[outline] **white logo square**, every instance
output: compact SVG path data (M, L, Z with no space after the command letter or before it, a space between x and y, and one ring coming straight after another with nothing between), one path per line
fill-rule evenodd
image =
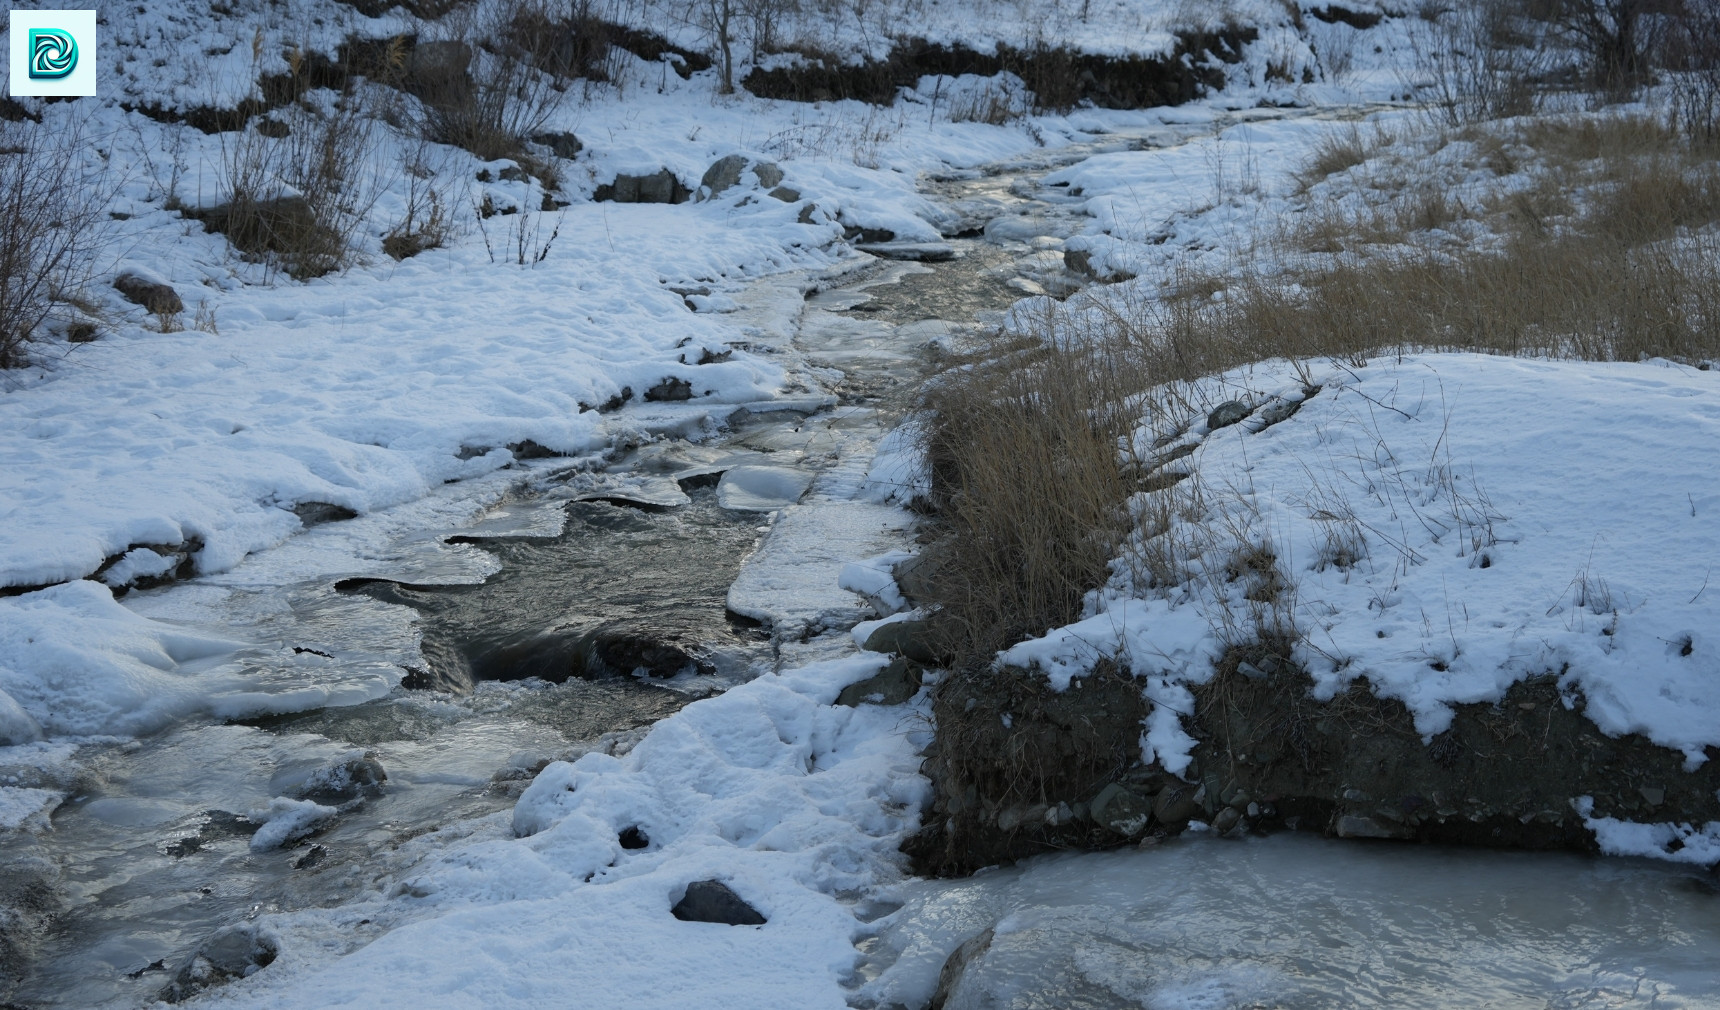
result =
M97 13L93 10L49 11L11 10L8 36L10 95L15 96L92 96L96 95Z

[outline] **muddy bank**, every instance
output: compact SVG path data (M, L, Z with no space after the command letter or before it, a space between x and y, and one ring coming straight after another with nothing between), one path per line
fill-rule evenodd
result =
M1243 47L1259 37L1254 28L1231 27L1217 31L1180 34L1173 50L1165 56L1109 57L1047 45L1025 50L1001 45L992 53L930 43L922 39L900 39L885 59L851 63L833 54L808 52L797 65L754 70L740 82L757 97L811 102L852 99L880 105L892 105L900 87L914 87L922 76L1015 73L1032 89L1040 109L1068 109L1085 100L1105 108L1140 108L1181 104L1224 86L1223 64L1241 61Z
M1040 674L1014 669L951 676L934 703L939 736L923 767L937 791L923 830L904 847L924 873L953 875L1051 850L1109 848L1186 830L1191 819L1222 833L1291 829L1346 837L1593 852L1597 846L1575 805L1579 797L1593 797L1592 815L1632 821L1702 823L1720 818L1720 752L1693 773L1683 770L1683 755L1636 735L1609 738L1583 713L1583 697L1560 689L1557 670L1517 683L1500 703L1458 706L1451 729L1424 743L1403 703L1375 696L1363 681L1328 703L1309 697L1310 678L1282 658L1257 647L1230 651L1209 683L1195 690L1196 712L1184 724L1199 743L1184 778L1141 760L1141 720L1148 710L1137 681L1104 664L1059 695Z

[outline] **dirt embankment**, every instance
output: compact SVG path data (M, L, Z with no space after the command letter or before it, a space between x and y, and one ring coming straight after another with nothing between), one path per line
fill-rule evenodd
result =
M1022 77L1042 109L1067 109L1084 100L1105 108L1140 108L1181 104L1224 86L1223 64L1240 62L1244 46L1259 37L1255 28L1237 28L1181 34L1172 52L1160 57L1107 57L1047 46L1024 50L1001 45L990 53L914 39L899 40L885 59L851 63L829 53L805 52L797 65L752 71L740 84L758 97L802 101L854 99L880 105L892 105L900 87L914 87L923 75L991 75L1007 71Z
M1199 742L1184 778L1141 760L1141 720L1148 710L1137 681L1104 664L1060 694L1040 674L1014 669L950 677L934 702L939 737L924 766L937 791L923 830L904 847L924 872L952 875L1050 850L1114 847L1185 830L1192 819L1221 832L1311 830L1339 836L1592 852L1596 845L1574 800L1592 796L1593 814L1634 821L1701 823L1720 818L1720 752L1695 772L1685 772L1683 755L1636 735L1609 738L1583 712L1583 698L1558 689L1558 670L1520 682L1496 705L1459 705L1451 728L1425 743L1401 702L1376 697L1362 681L1328 703L1310 698L1308 677L1283 658L1257 648L1231 650L1209 683L1195 690L1196 710L1184 724Z

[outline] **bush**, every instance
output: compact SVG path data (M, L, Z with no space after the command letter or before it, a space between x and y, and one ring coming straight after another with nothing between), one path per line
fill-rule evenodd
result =
M216 208L193 213L211 230L225 234L231 245L249 259L279 266L295 279L314 278L341 268L351 257L353 236L378 194L377 180L371 168L372 136L376 123L355 86L326 102L320 112L298 107L278 121L257 121L236 136L222 135L225 202Z
M83 147L78 131L52 136L47 126L25 120L16 122L0 121L0 368L16 367L25 363L25 347L54 314L57 306L74 297L88 275L93 253L100 244L101 200L83 176L80 160Z

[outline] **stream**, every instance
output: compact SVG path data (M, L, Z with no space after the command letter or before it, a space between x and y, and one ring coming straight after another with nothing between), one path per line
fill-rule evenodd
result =
M81 778L44 833L17 832L0 842L1 902L49 925L14 932L24 975L2 1005L38 1009L148 1006L215 928L271 911L339 904L384 888L463 823L509 807L543 764L595 750L622 753L658 718L757 674L851 648L843 629L867 614L820 568L821 598L789 589L749 607L749 574L782 561L780 509L797 501L852 499L874 447L945 343L979 331L1027 293L1068 294L1084 281L1063 270L1061 242L1082 226L1081 200L1036 183L1046 172L1097 153L1178 144L1212 127L1163 127L926 181L927 191L963 221L943 263L860 257L837 271L769 277L734 295L742 319L771 330L808 395L734 411L719 430L689 441L671 426L596 466L537 459L479 489L448 488L444 501L405 520L367 517L318 527L231 572L126 597L133 611L212 635L291 645L286 660L259 645L256 677L284 699L314 684L330 703L258 717L191 721L142 740L84 745ZM1150 850L1046 858L961 881L910 882L894 888L895 911L857 942L865 963L851 982L851 1004L865 1008L924 1001L951 946L995 923L996 938L949 1007L1720 1006L1720 896L1697 871L1631 861L1405 849L1288 836L1233 843L1193 837ZM255 812L276 797L308 798L341 811L321 831L282 848L252 849ZM913 542L908 518L874 534L873 553ZM378 688L378 669L408 668L400 688Z

